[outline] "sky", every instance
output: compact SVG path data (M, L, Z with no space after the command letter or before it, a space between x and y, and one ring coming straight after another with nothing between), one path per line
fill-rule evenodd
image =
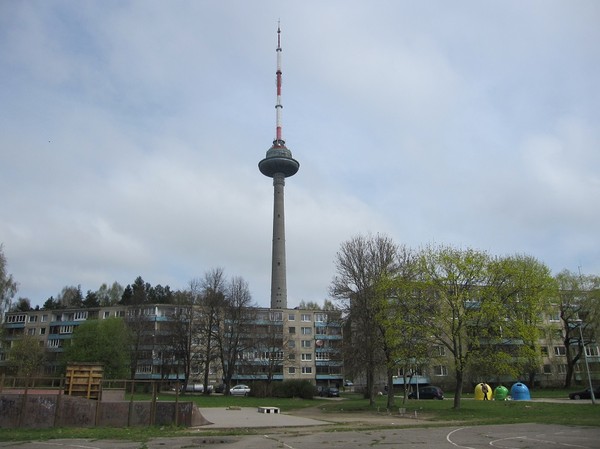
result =
M269 307L270 297L273 185L257 168L275 137L277 23L281 23L283 75L282 102L283 139L301 165L298 174L285 180L285 203L288 305L327 300L340 244L356 236L383 234L413 249L433 244L476 249L498 256L526 254L546 264L554 275L564 269L600 276L600 1L586 0L413 2L389 0L221 1L0 0L0 239L10 272L19 285L18 297L29 298L34 307L69 286L95 291L104 283L132 284L139 275L148 283L182 289L214 267L246 280L256 305Z

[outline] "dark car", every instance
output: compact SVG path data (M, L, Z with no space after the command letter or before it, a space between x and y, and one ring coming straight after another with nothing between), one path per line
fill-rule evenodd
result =
M427 387L422 387L418 389L418 397L416 391L411 392L408 397L410 399L435 399L440 400L444 399L444 395L442 390L440 387L432 386L425 386Z
M334 387L326 387L319 390L319 396L324 397L339 397L339 389Z
M569 394L569 398L574 400L585 399L591 399L591 395L590 390L589 388L585 389L586 390L574 392ZM600 387L595 389L594 390L594 396L596 399L600 399Z

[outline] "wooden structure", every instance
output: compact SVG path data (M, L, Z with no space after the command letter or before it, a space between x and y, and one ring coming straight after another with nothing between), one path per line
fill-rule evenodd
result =
M103 365L96 363L76 363L67 365L65 380L65 394L72 396L84 397L88 399L101 399L101 386L103 375Z

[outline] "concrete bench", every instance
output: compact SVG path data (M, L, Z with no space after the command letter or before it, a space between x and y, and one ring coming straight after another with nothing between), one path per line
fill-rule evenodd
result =
M258 407L258 412L261 413L266 413L279 414L280 412L280 408L276 407L268 406L262 406Z

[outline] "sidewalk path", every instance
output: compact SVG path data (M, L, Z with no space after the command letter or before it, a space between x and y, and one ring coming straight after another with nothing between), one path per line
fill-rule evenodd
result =
M213 424L203 426L199 429L222 428L241 428L264 427L285 427L314 426L330 424L329 422L303 417L291 415L284 413L273 414L263 413L259 413L256 407L243 407L241 408L201 408L199 409L204 418Z

